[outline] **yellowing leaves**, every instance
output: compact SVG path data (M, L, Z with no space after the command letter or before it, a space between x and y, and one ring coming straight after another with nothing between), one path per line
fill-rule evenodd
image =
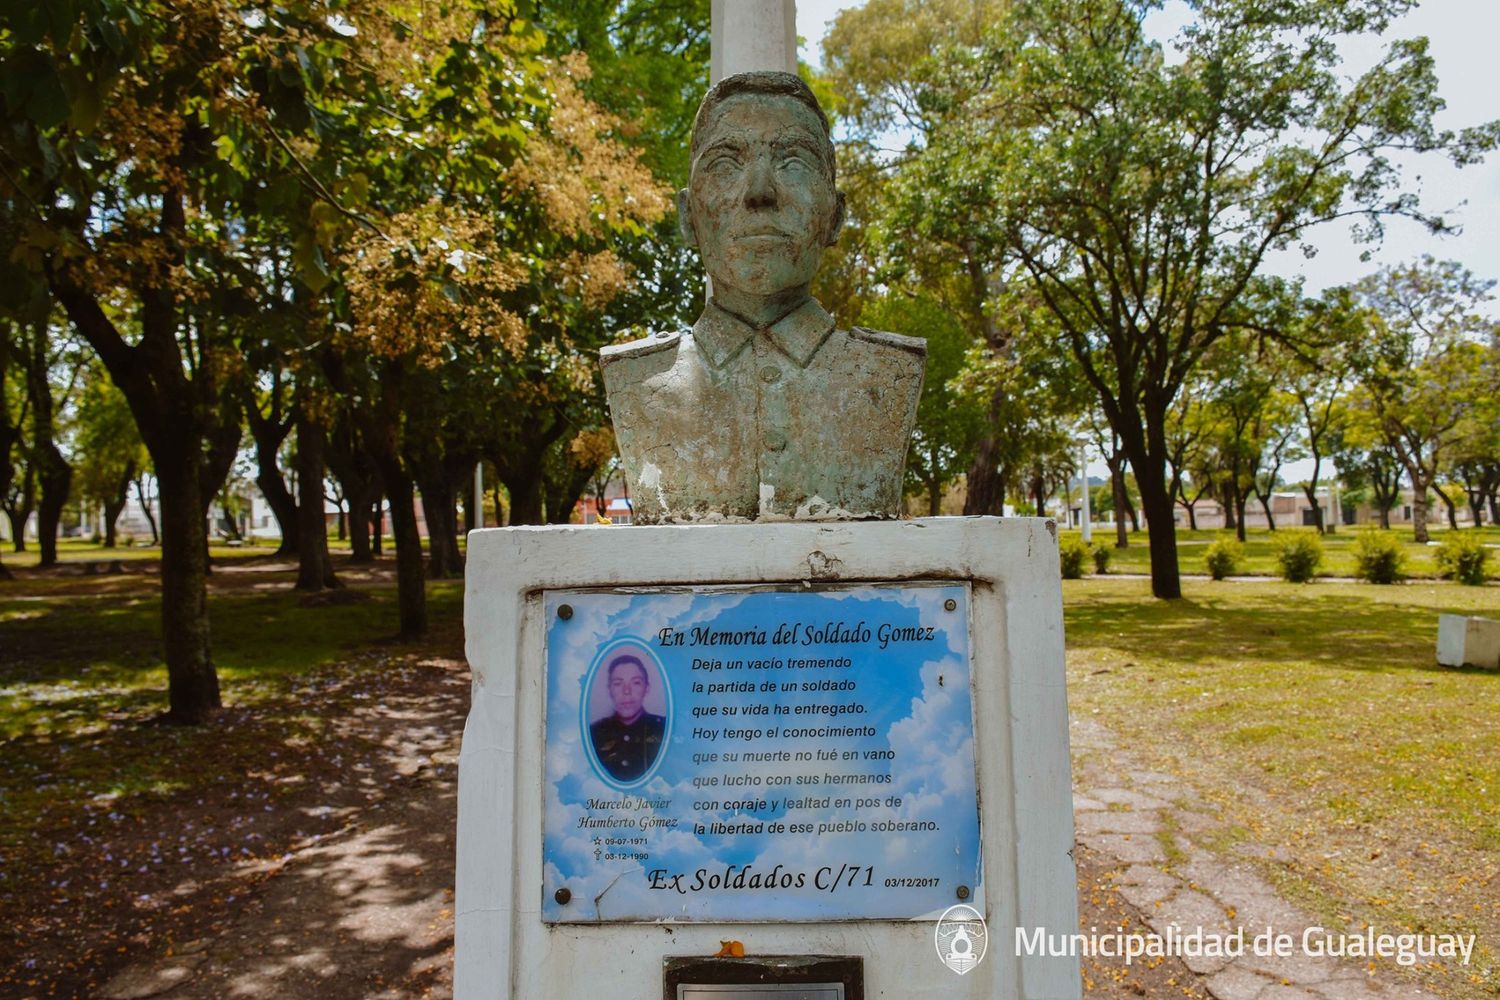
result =
M619 120L585 98L578 85L589 77L588 63L583 53L573 53L560 61L548 64L542 76L552 101L546 130L530 138L523 155L507 172L510 182L532 193L540 201L553 228L567 237L604 236L608 231L648 225L664 217L669 203L669 190L641 163L639 152L614 138L623 129Z
M524 261L497 244L492 224L480 216L433 201L418 209L391 218L386 235L365 234L344 257L354 320L352 334L368 350L385 357L412 356L422 365L435 366L445 358L445 346L458 335L476 340L494 338L515 356L525 350L526 330L521 318L500 304L500 296L516 288L528 276Z

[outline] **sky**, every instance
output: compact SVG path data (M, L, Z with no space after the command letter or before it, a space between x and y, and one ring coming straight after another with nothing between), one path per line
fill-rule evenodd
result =
M1458 235L1439 237L1406 220L1389 221L1382 245L1355 244L1346 223L1332 223L1309 232L1307 241L1318 249L1310 260L1294 247L1271 258L1269 272L1288 277L1303 274L1309 294L1356 280L1384 265L1408 261L1422 254L1460 261L1482 279L1500 279L1500 152L1481 164L1458 171L1439 156L1411 157L1403 163L1403 182L1419 191L1423 209L1439 212L1462 229ZM1500 114L1495 92L1494 39L1500 36L1500 3L1495 0L1426 0L1398 21L1386 36L1390 39L1427 35L1435 62L1440 96L1447 105L1437 118L1438 127L1455 129L1475 125ZM802 42L800 57L814 65L821 65L821 43L838 11L863 5L863 0L796 0L797 32ZM1353 77L1376 62L1385 40L1368 37L1348 41L1341 49L1346 73ZM1187 5L1173 0L1148 19L1148 30L1170 49L1170 40L1188 19ZM1310 474L1311 462L1289 465L1285 477L1289 483ZM1089 462L1090 475L1108 475L1103 462ZM1369 262L1359 258L1366 250L1372 253ZM1500 315L1492 302L1490 313Z

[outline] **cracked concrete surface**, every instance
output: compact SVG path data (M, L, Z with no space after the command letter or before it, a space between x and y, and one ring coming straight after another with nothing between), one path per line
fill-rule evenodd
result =
M1203 848L1194 838L1219 830L1223 824L1204 810L1201 801L1174 777L1146 769L1129 752L1120 749L1108 729L1091 719L1074 719L1070 728L1075 760L1075 833L1080 843L1120 862L1119 894L1139 910L1154 933L1165 935L1172 924L1182 933L1202 928L1206 937L1227 936L1244 927L1247 939L1268 927L1296 938L1316 921L1280 896L1244 859L1222 857ZM1203 987L1218 1000L1436 1000L1432 993L1396 980L1388 971L1372 974L1361 962L1296 953L1287 957L1261 957L1249 949L1240 957L1183 957L1188 968L1203 979ZM1256 844L1250 849L1258 858L1276 853Z

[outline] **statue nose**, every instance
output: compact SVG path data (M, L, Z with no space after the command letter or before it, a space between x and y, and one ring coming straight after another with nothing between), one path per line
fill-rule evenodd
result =
M746 177L745 202L747 207L756 208L776 207L777 196L772 169L768 157L756 157L749 166Z

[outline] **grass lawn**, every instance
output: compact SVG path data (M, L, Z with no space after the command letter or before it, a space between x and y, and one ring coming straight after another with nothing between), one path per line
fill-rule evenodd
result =
M1094 579L1064 582L1070 712L1099 719L1156 768L1176 774L1218 809L1230 832L1210 847L1227 850L1250 844L1276 848L1278 860L1263 859L1269 875L1287 895L1334 928L1382 927L1479 935L1472 966L1444 964L1422 970L1443 996L1477 997L1500 993L1500 672L1439 668L1433 660L1438 612L1500 614L1500 589L1440 584L1309 586L1186 581L1184 601L1154 601L1146 581Z
M127 545L121 544L111 549L87 539L60 539L58 543L58 557L60 563L156 560L161 558L160 547L147 544ZM213 561L230 562L265 557L274 552L278 544L275 540L250 540L236 547L214 542L209 548ZM36 567L41 556L36 541L28 540L25 552L16 553L9 541L0 542L0 564L12 569Z
M1314 533L1314 529L1295 527L1272 532L1266 529L1249 529L1245 545L1246 559L1238 574L1280 577L1275 555L1275 538L1298 532ZM1102 530L1096 527L1093 533L1094 544L1109 546L1112 554L1110 573L1147 574L1151 570L1146 530L1129 535L1129 548L1114 549L1114 529ZM1373 529L1342 527L1334 534L1323 537L1324 559L1318 575L1342 577L1354 576L1356 567L1353 546L1360 532ZM1208 545L1220 537L1233 537L1233 532L1179 530L1177 534L1179 570L1183 575L1207 575L1204 557ZM1410 527L1390 530L1391 535L1401 541L1406 556L1405 573L1414 578L1436 578L1439 572L1436 560L1436 545L1422 546L1413 541ZM1491 550L1489 569L1492 578L1500 577L1500 528L1488 525L1477 530ZM1449 530L1432 526L1431 535L1433 542L1442 542ZM1079 531L1070 528L1061 534L1077 538ZM1464 528L1466 534L1475 529Z
M140 724L165 709L167 679L159 642L159 604L154 577L127 576L66 580L32 580L0 587L0 629L6 654L0 658L0 740L7 764L0 778L0 856L20 861L42 842L33 836L38 829L70 825L83 805L105 801L127 812L135 802L234 781L263 764L264 734L254 727L213 725L188 729ZM292 744L314 740L334 715L328 702L298 703L298 690L317 681L320 669L340 662L359 662L353 651L389 640L398 626L394 588L373 588L356 602L307 605L289 589L292 574L282 574L266 588L212 594L210 602L214 656L227 711L269 709ZM435 621L456 625L461 601L461 583L429 583L429 612Z

